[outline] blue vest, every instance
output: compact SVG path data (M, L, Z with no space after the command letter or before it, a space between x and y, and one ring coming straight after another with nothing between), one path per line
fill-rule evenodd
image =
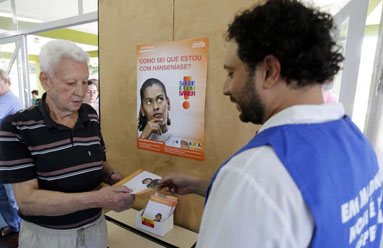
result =
M299 189L305 202L309 208L315 223L315 229L310 247L322 248L327 247L333 248L356 247L379 247L381 237L383 220L381 208L382 196L382 175L378 174L378 165L376 156L370 144L360 131L351 121L348 116L341 119L324 123L312 124L291 124L273 127L265 130L256 135L249 143L238 151L234 156L248 149L266 145L271 146L280 160L287 170ZM230 158L218 169L209 185L206 202L210 191L211 187L220 169L226 165Z

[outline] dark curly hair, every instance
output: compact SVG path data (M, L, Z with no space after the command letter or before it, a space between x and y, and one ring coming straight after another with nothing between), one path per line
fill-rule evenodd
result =
M340 63L345 59L331 36L331 32L334 27L332 15L317 10L306 7L295 0L270 0L265 4L245 11L237 15L234 20L229 26L227 33L227 41L233 40L238 43L238 56L247 66L250 72L253 72L258 63L264 59L267 55L274 55L279 59L281 66L281 74L288 84L296 81L296 87L302 87L314 83L323 84L328 80L332 80L334 76L340 69Z
M143 102L145 90L146 88L151 86L153 85L157 85L161 87L164 93L167 100L168 100L168 98L165 86L161 81L155 78L148 78L143 84L140 89L140 92L141 106L143 106ZM141 111L139 111L138 120L138 129L139 131L143 131L147 123L147 117L141 114ZM172 124L171 123L169 118L168 117L167 124L168 125Z

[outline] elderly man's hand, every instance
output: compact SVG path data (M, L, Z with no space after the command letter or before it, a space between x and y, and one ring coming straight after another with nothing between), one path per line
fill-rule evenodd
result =
M105 187L104 187L98 191L98 202L100 203L101 207L116 211L116 212L120 212L129 209L134 202L135 200L135 196L129 193L132 191L132 190L125 186L107 186Z

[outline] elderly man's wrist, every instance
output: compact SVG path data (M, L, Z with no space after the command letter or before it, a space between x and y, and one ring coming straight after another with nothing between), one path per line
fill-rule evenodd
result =
M112 170L114 171L111 171L108 175L106 179L106 183L110 185L112 185L112 176L118 172L116 170Z

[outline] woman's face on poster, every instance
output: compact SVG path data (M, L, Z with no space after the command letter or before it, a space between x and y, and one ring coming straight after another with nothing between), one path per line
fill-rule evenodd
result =
M157 85L158 84L154 84L146 88L144 92L144 96L141 109L141 114L147 117L147 121L151 121L153 120L161 125L166 125L168 116L168 110L170 110L170 103L165 94L161 86Z

